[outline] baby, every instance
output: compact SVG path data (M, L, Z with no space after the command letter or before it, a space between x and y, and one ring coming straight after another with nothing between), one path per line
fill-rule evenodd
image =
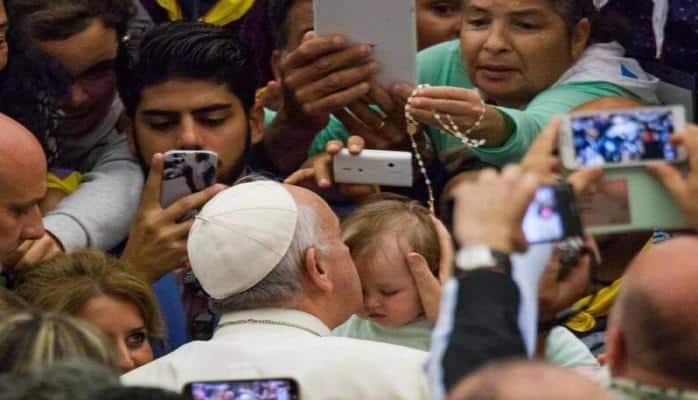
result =
M429 351L432 325L426 318L418 290L405 258L409 253L416 252L423 256L433 273L438 277L438 267L441 255L438 235L428 210L417 202L391 194L391 198L379 199L361 206L342 223L342 239L349 248L362 284L364 305L362 311L334 330L333 335L390 343ZM586 346L569 331L562 327L556 327L550 333L544 345L544 358L549 362L563 366L587 370L599 368L598 363Z
M428 210L417 202L395 196L390 198L380 199L361 206L342 223L342 239L349 248L356 265L363 289L364 309L335 330L334 335L391 343L428 351L432 326L426 318L417 288L405 259L407 254L414 252L421 254L436 275L440 257L440 249L437 233Z

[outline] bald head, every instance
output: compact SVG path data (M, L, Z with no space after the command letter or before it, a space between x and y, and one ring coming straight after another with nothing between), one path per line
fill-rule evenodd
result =
M653 246L632 261L624 279L624 283L611 315L609 330L609 361L614 375L644 381L648 384L660 384L664 382L690 389L698 389L698 321L696 317L698 310L698 236L678 238Z
M0 114L0 168L0 180L5 172L11 172L4 169L7 168L30 167L33 169L41 169L46 170L46 162L44 153L42 147L32 133L19 123L4 114Z
M578 373L571 370L538 362L517 361L511 362L498 363L485 367L464 379L451 391L449 400L552 400L581 400L594 399L598 400L611 399L610 395L601 387Z
M29 131L17 122L4 115L0 115L0 260L16 249L22 241L36 239L43 235L43 227L41 223L41 215L38 208L38 202L45 196L47 171L45 155L39 143Z

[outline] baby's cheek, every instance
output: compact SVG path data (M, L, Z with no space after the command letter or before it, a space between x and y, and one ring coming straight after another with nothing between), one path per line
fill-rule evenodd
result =
M415 291L405 291L403 296L399 300L400 308L406 316L417 318L416 317L423 312L422 304L417 292Z

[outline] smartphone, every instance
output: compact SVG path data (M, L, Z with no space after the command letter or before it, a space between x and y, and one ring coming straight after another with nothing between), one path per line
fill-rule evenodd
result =
M417 84L417 45L415 0L314 0L314 28L317 35L334 34L341 34L353 43L367 43L373 46L373 58L379 62L381 67L375 81L387 88L393 83L399 81L413 84Z
M581 237L583 235L580 217L572 188L568 183L549 186L542 186L536 191L534 199L528 208L523 220L523 231L528 244L536 244L560 241L569 238Z
M161 193L161 207L166 208L181 198L200 191L215 184L218 166L218 156L215 152L209 151L194 151L177 150L164 153L164 167L162 176Z
M347 149L342 149L340 153L335 156L333 166L334 180L338 183L369 184L402 187L411 187L413 183L412 152L398 151L370 150L364 150L358 155L351 155Z
M608 168L637 165L641 165L651 161L684 162L687 158L687 151L682 147L674 147L669 140L675 132L684 130L686 125L684 108L679 105L669 107L646 107L616 111L572 113L563 119L560 137L560 153L564 167L571 169L576 169L587 166L601 166Z
M241 380L193 382L186 384L183 390L184 397L189 400L209 400L232 399L240 399L289 400L294 400L299 399L299 390L297 382L293 379L287 378L275 378L273 379Z

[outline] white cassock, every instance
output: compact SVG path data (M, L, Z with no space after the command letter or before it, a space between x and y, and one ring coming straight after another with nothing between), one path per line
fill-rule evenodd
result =
M331 330L314 316L301 311L284 309L263 309L224 314L212 340L191 342L169 354L122 376L122 382L127 385L159 387L179 392L186 383L196 381L274 378L293 378L298 382L301 398L305 400L336 399L428 399L428 391L423 367L427 354L419 350L383 343L329 336Z

